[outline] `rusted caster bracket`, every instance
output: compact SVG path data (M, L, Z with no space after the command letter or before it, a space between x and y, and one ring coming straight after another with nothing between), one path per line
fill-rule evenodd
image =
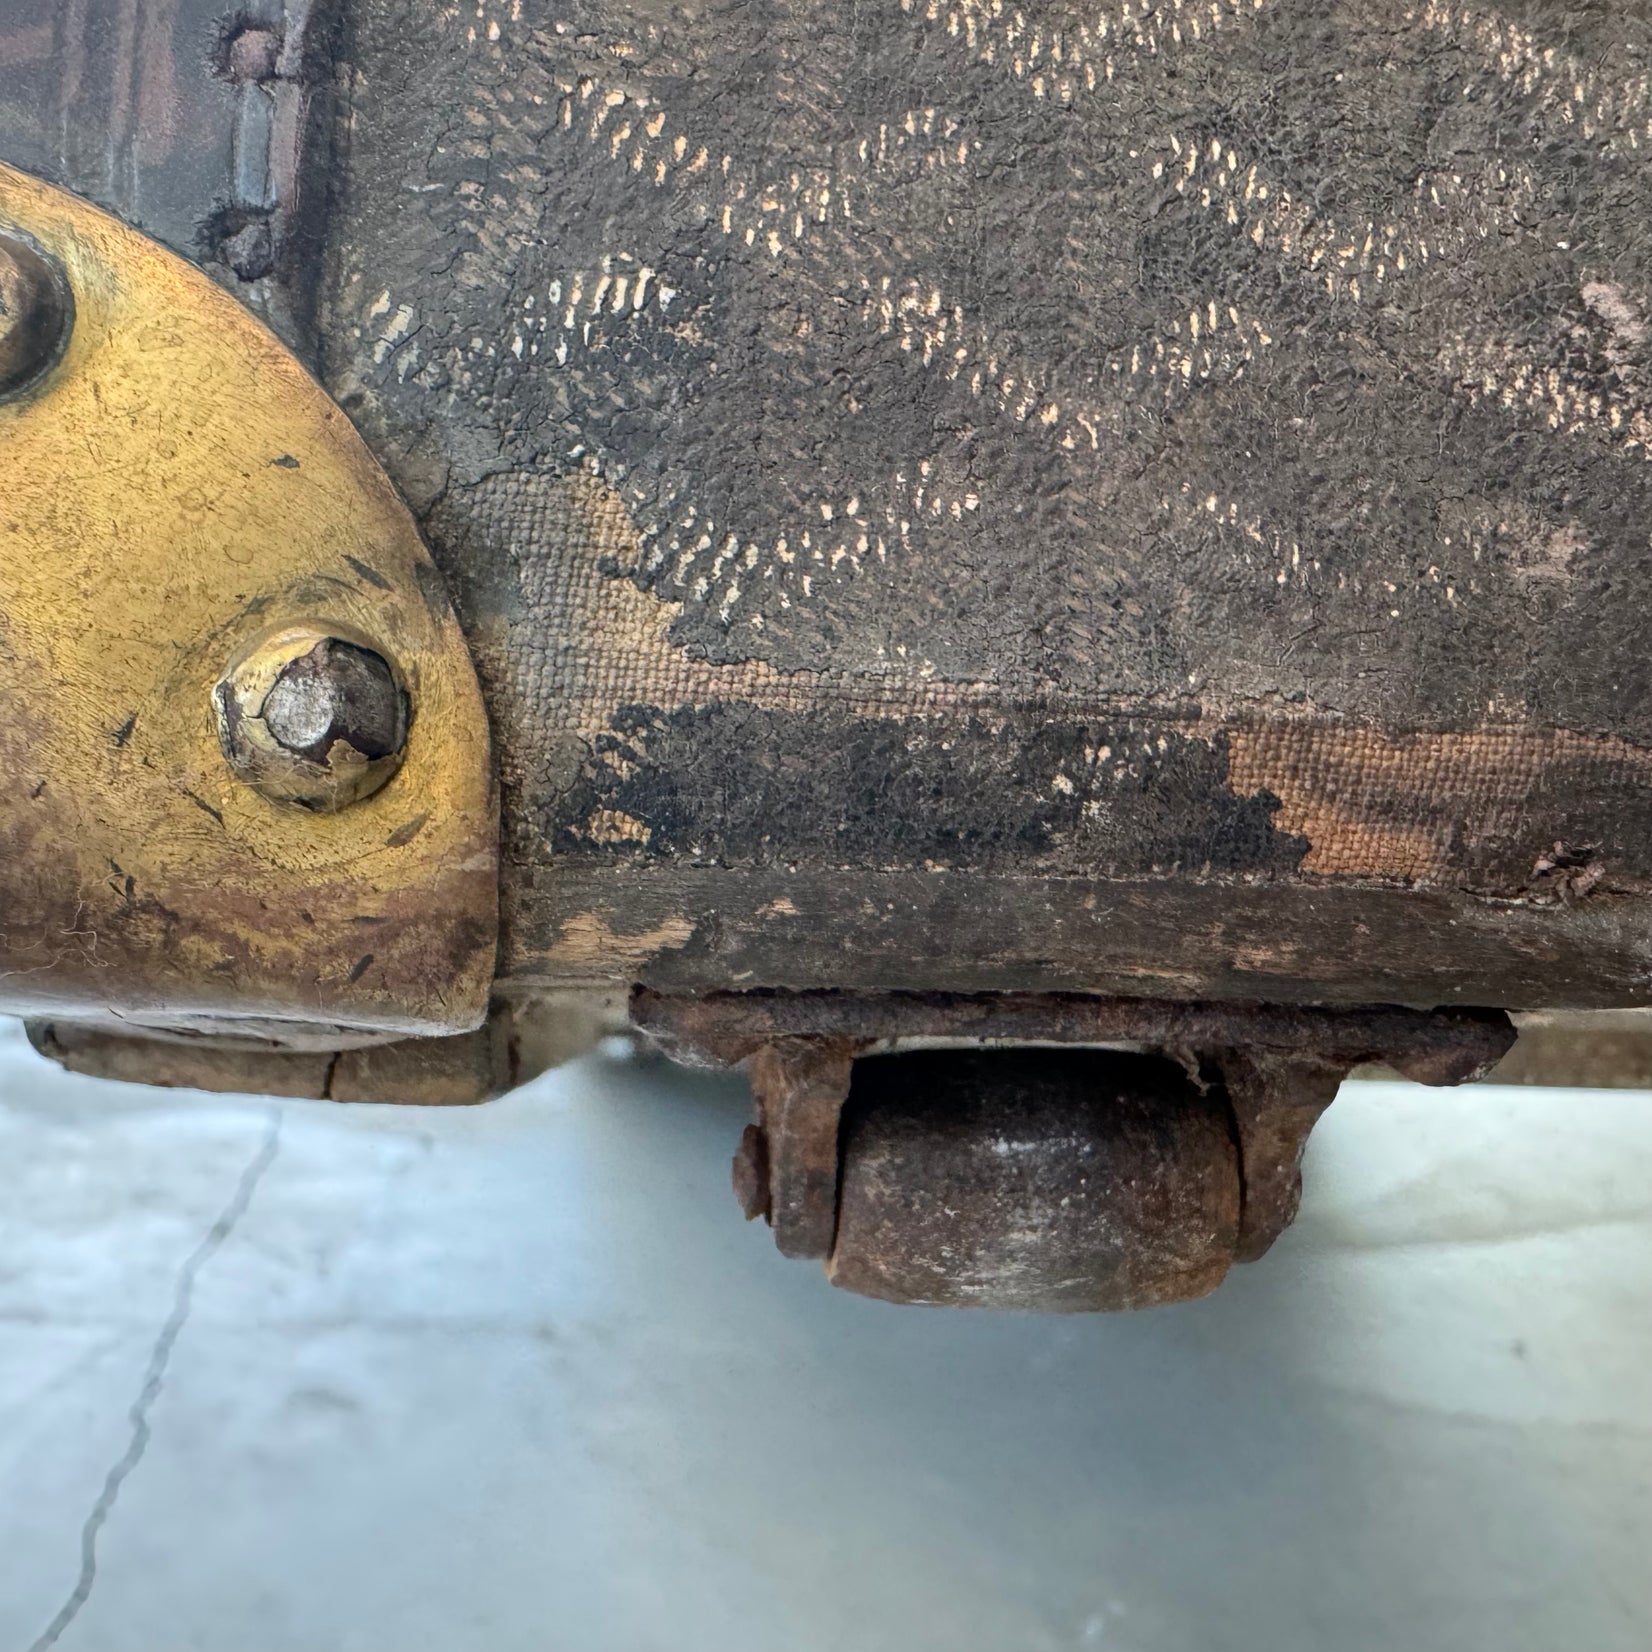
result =
M832 1252L837 1223L839 1183L839 1140L842 1112L851 1088L855 1047L848 1039L796 1039L764 1045L750 1059L748 1071L757 1119L744 1133L734 1166L735 1192L749 1219L767 1218L781 1253L794 1258L826 1257Z
M1335 1094L1347 1068L1320 1058L1238 1054L1210 1063L1196 1075L1165 1057L1095 1049L961 1050L864 1057L842 1040L794 1038L761 1047L747 1062L758 1122L746 1128L735 1163L736 1193L749 1218L766 1217L784 1255L822 1258L835 1285L885 1300L1059 1310L1111 1310L1190 1299L1215 1289L1232 1263L1262 1256L1297 1213L1302 1153L1313 1125Z
M1301 1009L1237 1005L1177 1005L1065 995L729 994L688 1001L638 991L631 1018L679 1059L720 1067L746 1062L756 1115L735 1156L735 1189L748 1218L766 1217L785 1255L822 1258L835 1285L889 1301L1066 1311L1127 1309L1190 1299L1215 1289L1233 1262L1258 1259L1293 1219L1300 1199L1302 1154L1311 1129L1353 1066L1379 1060L1426 1084L1458 1084L1482 1075L1512 1044L1515 1030L1501 1012ZM975 1046L882 1054L901 1038ZM1021 1048L980 1048L983 1040L1014 1040Z

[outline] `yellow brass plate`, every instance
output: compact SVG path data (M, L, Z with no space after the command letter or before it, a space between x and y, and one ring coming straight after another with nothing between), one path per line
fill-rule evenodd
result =
M465 642L409 514L343 414L263 326L194 268L85 202L0 165L0 228L20 230L63 264L75 293L75 327L63 359L19 400L0 404L0 1010L96 1011L128 1018L250 1016L410 1033L455 1033L481 1024L492 977L497 933L497 811L485 711ZM402 672L414 706L404 765L380 793L331 816L268 801L230 776L214 730L212 686L238 649L283 625L334 627L368 640Z

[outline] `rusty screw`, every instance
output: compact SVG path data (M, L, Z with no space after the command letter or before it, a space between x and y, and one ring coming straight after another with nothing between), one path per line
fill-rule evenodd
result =
M409 721L409 697L399 674L386 658L362 640L306 628L289 628L262 639L238 656L215 688L214 699L220 742L230 768L239 779L268 798L322 813L334 812L373 795L394 776L404 757Z
M27 388L55 363L65 346L73 321L73 301L66 278L47 256L17 234L0 231L0 401Z
M270 26L251 22L236 31L226 44L223 70L230 79L238 83L263 83L275 78L282 40L278 31Z

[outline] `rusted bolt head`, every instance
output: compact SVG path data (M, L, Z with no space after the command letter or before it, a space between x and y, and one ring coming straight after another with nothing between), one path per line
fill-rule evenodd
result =
M228 41L225 53L225 68L229 77L239 83L262 83L274 78L282 42L280 34L273 27L250 22L236 31Z
M265 213L251 219L224 237L219 246L219 257L241 279L249 281L260 280L272 274L275 267L274 237L270 217Z
M364 800L383 787L401 766L411 713L406 687L394 665L364 641L338 631L294 627L263 638L238 655L217 685L213 698L220 741L229 766L239 779L270 799L324 814Z
M20 235L0 229L0 401L29 387L57 361L68 339L73 320L73 299L67 280L53 261Z

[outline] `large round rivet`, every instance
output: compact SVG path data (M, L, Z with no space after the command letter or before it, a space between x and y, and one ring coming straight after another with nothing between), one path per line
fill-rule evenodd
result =
M238 655L215 687L214 704L220 741L227 762L237 778L270 799L323 814L362 801L383 787L401 767L410 719L409 694L395 666L365 641L334 631L293 626L263 638Z

